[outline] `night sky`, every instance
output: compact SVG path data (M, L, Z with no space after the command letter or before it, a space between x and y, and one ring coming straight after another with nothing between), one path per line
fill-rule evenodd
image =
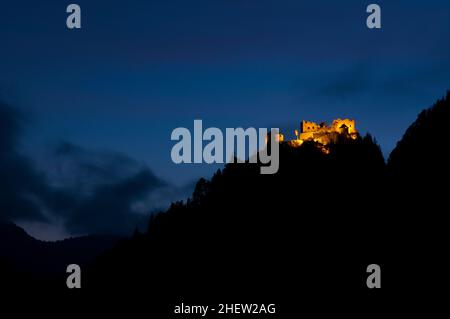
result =
M178 126L192 128L194 119L202 119L206 127L280 127L289 137L302 119L320 122L340 117L354 118L360 132L374 134L386 157L419 112L444 95L450 87L450 1L343 1L255 0L74 1L82 8L82 30L69 30L66 26L66 7L71 1L23 1L1 1L0 10L0 81L2 169L1 195L10 194L2 218L15 221L39 238L54 239L76 234L128 231L144 214L186 194L199 176L209 177L218 166L173 164L170 158L172 130ZM366 27L366 6L374 2L382 7L382 30L371 30Z

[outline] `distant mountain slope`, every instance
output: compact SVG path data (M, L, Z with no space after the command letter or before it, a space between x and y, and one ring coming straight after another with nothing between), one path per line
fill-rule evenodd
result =
M1 268L8 268L13 269L17 273L21 273L42 276L65 273L67 265L73 263L82 265L88 263L100 254L110 249L118 242L119 238L114 236L86 236L67 239L55 242L46 242L35 239L26 233L23 229L12 223L8 222L0 222L0 258ZM1 274L7 276L10 274Z

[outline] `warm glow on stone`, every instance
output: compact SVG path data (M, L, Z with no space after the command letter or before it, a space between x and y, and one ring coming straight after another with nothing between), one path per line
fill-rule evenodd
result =
M294 132L297 139L284 141L284 136L280 132L278 139L279 142L284 142L293 147L297 147L301 145L306 141L313 141L322 145L321 150L328 155L329 151L327 147L331 142L335 142L340 135L344 135L354 140L358 137L358 133L356 129L354 120L346 119L335 119L330 126L325 123L318 124L314 122L306 121L301 121L300 134L297 129Z

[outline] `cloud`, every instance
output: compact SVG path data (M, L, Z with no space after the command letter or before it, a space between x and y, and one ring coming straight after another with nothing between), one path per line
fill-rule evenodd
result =
M41 229L56 229L56 234L79 235L92 233L115 234L129 234L136 226L145 226L149 215L156 210L165 209L171 201L185 198L186 190L176 188L159 178L145 165L119 152L90 150L66 141L50 148L42 160L33 160L20 154L17 150L20 132L21 117L18 112L4 104L0 104L0 219L13 221L34 230L34 235L46 239L55 239L55 234L38 233Z
M396 68L390 68L380 63L378 65L357 63L343 70L333 70L323 73L321 77L321 82L318 86L315 96L325 98L332 101L356 98L369 94L376 94L382 96L396 97L413 96L419 94L423 95L431 89L441 86L438 90L446 90L445 83L448 83L450 79L450 59L446 58L438 61L410 61L401 63L397 63Z
M0 101L0 154L2 158L9 154L14 153L18 135L18 130L19 126L20 118L19 114L13 109L7 105Z
M172 187L159 178L149 169L144 165L122 154L108 151L97 151L89 150L67 142L63 142L50 151L45 169L49 182L55 190L53 197L49 201L53 212L58 216L64 218L66 227L69 232L78 234L93 233L129 233L138 225L145 223L148 216L153 210L158 208L158 203L145 201L150 196ZM134 204L139 201L145 203L140 210L134 209Z
M19 130L21 119L19 113L4 103L0 102L0 208L0 220L21 219L40 221L45 221L46 219L41 207L41 198L48 192L47 185L43 183L42 178L34 169L30 161L18 153L16 149L19 137Z
M65 188L85 195L93 192L95 188L104 185L115 183L144 169L145 165L141 164L134 160L120 153L109 151L95 151L86 149L68 142L63 142L50 149L41 166L45 171L50 183L56 188Z
M132 203L161 187L165 184L153 175L149 170L143 170L114 184L101 186L95 189L92 195L82 199L70 210L70 214L66 224L70 232L81 233L87 233L91 232L104 233L116 233L131 232L133 228L147 220L146 215L139 214L132 211Z
M367 81L368 79L368 75L366 71L360 68L356 68L345 74L340 74L338 78L332 80L325 84L323 88L321 89L321 93L325 96L333 98L345 98L360 94L362 92L366 89L368 85Z
M153 211L165 209L171 201L182 199L187 194L156 176L147 166L118 152L90 150L64 141L49 151L41 168L44 172L53 192L46 200L49 208L58 220L64 220L65 227L70 234L104 233L113 234L130 234L135 227L146 225L148 217Z

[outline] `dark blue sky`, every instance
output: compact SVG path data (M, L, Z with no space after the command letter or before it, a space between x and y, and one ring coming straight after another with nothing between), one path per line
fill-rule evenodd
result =
M75 1L82 7L82 30L68 30L65 25L67 1L3 1L0 7L0 99L21 110L27 120L21 139L20 150L45 166L48 147L65 142L96 152L117 152L148 166L160 179L182 186L203 174L210 174L213 168L199 165L177 166L170 161L171 131L178 126L192 127L194 119L204 119L204 126L229 127L280 127L291 132L302 120L329 121L338 117L354 118L360 131L373 133L387 155L419 112L430 105L450 88L450 1L373 1L231 0L97 1ZM366 26L366 6L374 2L382 7L382 30L369 30Z
M443 1L378 1L382 8L382 30L370 30L365 27L367 1L236 1L166 1L78 1L82 9L82 29L70 31L65 26L65 1L14 1L2 2L0 24L0 87L2 98L21 106L32 118L33 125L24 141L32 153L48 142L67 140L87 147L118 150L147 163L161 176L176 182L198 175L199 168L171 166L170 158L170 131L177 126L192 126L193 119L201 117L210 126L279 126L291 129L304 118L319 121L348 116L356 119L361 132L370 131L388 152L420 110L430 104L450 87L450 3Z

